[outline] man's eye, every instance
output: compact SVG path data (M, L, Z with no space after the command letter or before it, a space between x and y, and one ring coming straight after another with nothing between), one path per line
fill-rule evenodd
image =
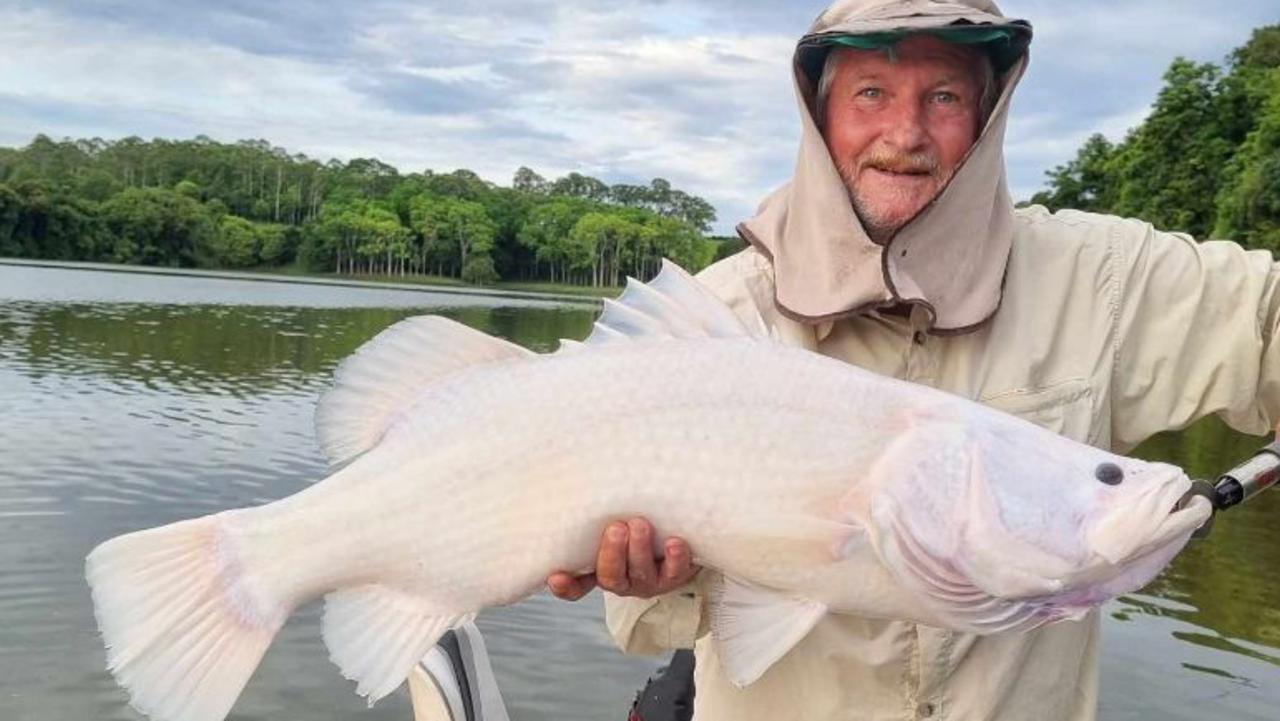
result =
M864 88L858 92L858 97L871 98L878 98L882 96L882 90L879 88L871 87L869 88Z
M934 94L934 101L941 104L950 104L959 102L959 98L956 94L946 91L941 91Z

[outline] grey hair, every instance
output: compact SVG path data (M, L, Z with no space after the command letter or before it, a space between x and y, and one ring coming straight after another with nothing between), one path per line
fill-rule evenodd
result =
M826 55L818 85L814 110L816 123L821 130L825 127L827 102L842 48L837 47L830 50ZM980 53L979 80L982 89L979 101L980 120L979 127L983 126L993 110L998 97L998 90L993 63L986 53ZM895 57L891 46L887 50L891 59Z

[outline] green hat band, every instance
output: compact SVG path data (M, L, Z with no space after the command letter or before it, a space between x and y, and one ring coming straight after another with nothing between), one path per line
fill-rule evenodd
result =
M928 34L950 43L984 46L998 70L1003 71L1012 66L1025 50L1025 44L1015 42L1015 33L1007 28L973 27L959 28L949 27L914 30L879 32L855 35L837 34L822 36L813 39L815 45L835 45L864 50L890 49L907 36L917 34Z

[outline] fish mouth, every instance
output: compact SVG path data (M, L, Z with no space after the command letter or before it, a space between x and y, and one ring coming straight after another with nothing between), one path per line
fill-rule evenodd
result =
M1134 559L1146 556L1156 549L1175 542L1180 546L1190 538L1191 533L1208 521L1212 513L1212 503L1192 481L1185 477L1152 489L1110 513L1091 533L1092 547L1095 553L1112 565L1120 565ZM1153 528L1149 519L1157 519Z
M1216 494L1214 487L1206 481L1200 480L1192 480L1190 489L1181 495L1168 513L1172 514L1190 507L1193 498L1201 497L1208 501L1213 506Z

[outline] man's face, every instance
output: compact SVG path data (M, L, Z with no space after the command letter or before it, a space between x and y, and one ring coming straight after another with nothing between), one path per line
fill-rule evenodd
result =
M840 53L826 102L825 140L865 229L873 239L884 242L929 203L941 191L976 138L979 128L981 86L980 57L976 50L923 35L907 37L895 46L893 60L886 51L832 50Z

